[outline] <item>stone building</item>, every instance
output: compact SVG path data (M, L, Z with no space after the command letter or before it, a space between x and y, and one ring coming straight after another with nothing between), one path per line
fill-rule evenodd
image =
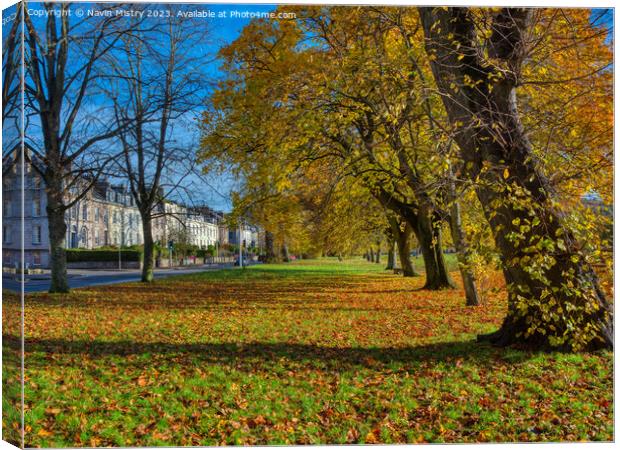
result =
M3 264L13 266L21 260L22 236L21 230L22 224L22 215L24 228L23 243L25 263L37 266L48 265L49 245L46 211L47 201L42 180L27 161L24 168L24 183L22 192L21 165L14 158L15 153L11 153L3 162L2 179L2 224ZM24 210L22 214L22 197Z
M142 225L139 211L130 193L121 185L113 185L105 180L96 184L87 194L68 210L66 215L67 231L66 244L67 248L94 248L106 246L117 246L122 245L129 246L142 243Z
M143 243L142 222L139 211L130 192L122 185L103 180L94 185L87 194L66 211L65 219L67 226L65 244L67 248L83 248L90 249L107 246L124 246L139 245ZM222 233L228 234L228 229L221 223L225 215L207 207L189 208L173 202L166 201L156 207L153 222L153 237L163 245L183 233L188 243L202 248L223 243ZM46 214L47 199L43 182L30 163L30 154L26 151L26 163L24 169L24 210L23 214L24 234L24 262L30 267L49 267L48 220ZM3 200L2 226L3 266L14 266L20 262L22 239L21 232L22 204L21 168L15 151L4 157L2 186Z

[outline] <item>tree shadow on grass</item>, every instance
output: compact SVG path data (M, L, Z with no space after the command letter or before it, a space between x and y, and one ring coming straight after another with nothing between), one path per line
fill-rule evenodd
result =
M337 283L324 277L280 281L256 279L250 284L238 279L212 283L177 277L172 284L157 282L150 284L132 283L75 289L71 294L55 295L44 293L29 294L26 298L26 307L88 308L97 307L138 307L175 309L240 310L270 309L275 310L287 309L314 310L349 310L348 302L361 299L364 303L373 300L370 296L395 294L406 295L413 293L416 289L378 290L372 284L376 279L372 277L355 277L344 280L337 278ZM392 305L388 302L381 306L371 302L367 305L356 304L350 310L361 311L392 310ZM3 303L19 305L19 298L7 298Z
M176 276L175 280L191 279L192 280L207 280L214 279L218 281L227 280L242 280L253 279L260 280L266 277L279 279L286 278L335 278L345 276L374 277L384 277L387 275L382 271L375 271L356 268L339 267L321 268L309 268L306 266L300 266L293 265L284 267L260 266L252 266L248 269L242 270L237 269L233 270L227 269L180 275Z
M261 342L237 343L195 343L181 344L161 342L147 343L126 340L109 342L96 340L92 341L80 340L45 339L27 338L25 342L25 353L40 352L57 355L84 355L91 358L104 358L109 356L156 355L164 359L169 358L190 365L198 363L233 365L238 369L256 370L258 363L267 366L285 361L311 364L334 370L347 370L361 367L376 368L381 365L416 365L423 362L438 363L470 363L482 366L488 366L503 362L514 364L525 362L535 354L523 351L509 351L473 341L463 342L447 342L401 347L332 347L307 344L281 342L277 343ZM4 345L9 347L20 346L19 339L10 335L3 335ZM145 361L134 361L143 366ZM43 365L50 361L41 361Z

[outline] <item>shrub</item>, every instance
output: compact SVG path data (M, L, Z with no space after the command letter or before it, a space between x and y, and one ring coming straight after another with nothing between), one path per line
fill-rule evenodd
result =
M215 248L213 245L209 245L206 249L197 249L196 252L195 256L202 258L206 258L215 256Z

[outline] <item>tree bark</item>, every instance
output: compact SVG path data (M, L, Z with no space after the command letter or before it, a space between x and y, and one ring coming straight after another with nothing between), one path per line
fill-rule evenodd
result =
M274 237L272 232L266 230L265 235L265 245L266 249L265 262L268 263L272 263L277 261L277 259L274 248Z
M399 258L400 264L404 277L410 277L419 276L411 262L410 255L409 239L411 232L410 226L407 222L402 230L401 225L396 218L392 217L388 219L392 232L395 237Z
M374 251L371 246L368 252L369 256L368 260L369 262L373 262L375 257L374 255Z
M144 246L143 257L143 264L141 280L143 282L152 282L154 278L154 242L152 232L152 219L149 212L142 214L142 222Z
M481 303L477 287L475 276L471 266L471 250L467 241L462 225L461 209L460 202L457 195L455 182L451 167L450 172L449 193L451 202L450 211L450 225L451 235L455 248L460 271L466 296L466 306L476 306Z
M555 348L575 350L613 347L613 323L611 307L600 288L597 277L568 226L562 223L562 215L554 206L548 181L539 168L517 110L516 85L523 52L523 39L529 20L530 10L503 8L494 18L495 29L486 43L491 56L506 65L498 68L493 60L483 58L473 17L467 8L419 8L426 39L426 51L433 56L431 68L449 118L456 129L454 136L465 164L465 173L475 184L476 191L492 230L496 246L500 252L508 290L508 313L499 331L479 338L501 346L520 344L535 348Z
M288 247L286 243L283 243L281 248L281 252L282 256L284 262L289 262L290 260Z
M63 205L49 196L47 206L48 226L50 245L50 262L51 276L50 293L65 293L69 292L69 287L67 275L67 266L65 244L67 226L65 221Z
M430 290L453 289L454 285L447 268L443 252L441 222L437 219L432 217L432 213L421 211L418 217L416 235L419 241L425 265L426 273L426 282L423 288Z
M393 211L407 222L411 230L415 233L422 251L425 265L426 277L426 282L423 288L432 290L447 289L454 287L446 266L442 248L441 221L435 215L432 207L425 203L414 208L396 199L383 189L379 188L374 193L375 197L383 206ZM394 233L401 228L399 224L396 228L390 223ZM397 244L402 240L397 239ZM408 254L406 259L410 261Z
M375 254L375 260L374 262L378 264L380 263L381 253L381 246L379 241L377 244L377 250Z
M480 298L478 292L476 281L470 262L470 248L466 241L461 222L460 204L456 199L451 206L450 223L451 234L455 247L457 258L466 296L466 306L476 306L480 304Z
M393 270L395 265L395 240L392 236L388 241L387 250L387 264L385 270Z

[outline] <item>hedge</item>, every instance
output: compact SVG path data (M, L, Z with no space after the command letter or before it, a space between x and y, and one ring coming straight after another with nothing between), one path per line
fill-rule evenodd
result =
M67 258L67 262L99 262L118 261L119 257L119 250L107 249L103 250L97 249L93 250L81 249L66 249ZM142 256L141 251L129 249L124 249L120 251L122 261L137 262L141 261Z
M200 249L196 250L196 252L195 256L202 258L204 258L213 257L215 254L215 249L211 249L209 248L207 249Z

